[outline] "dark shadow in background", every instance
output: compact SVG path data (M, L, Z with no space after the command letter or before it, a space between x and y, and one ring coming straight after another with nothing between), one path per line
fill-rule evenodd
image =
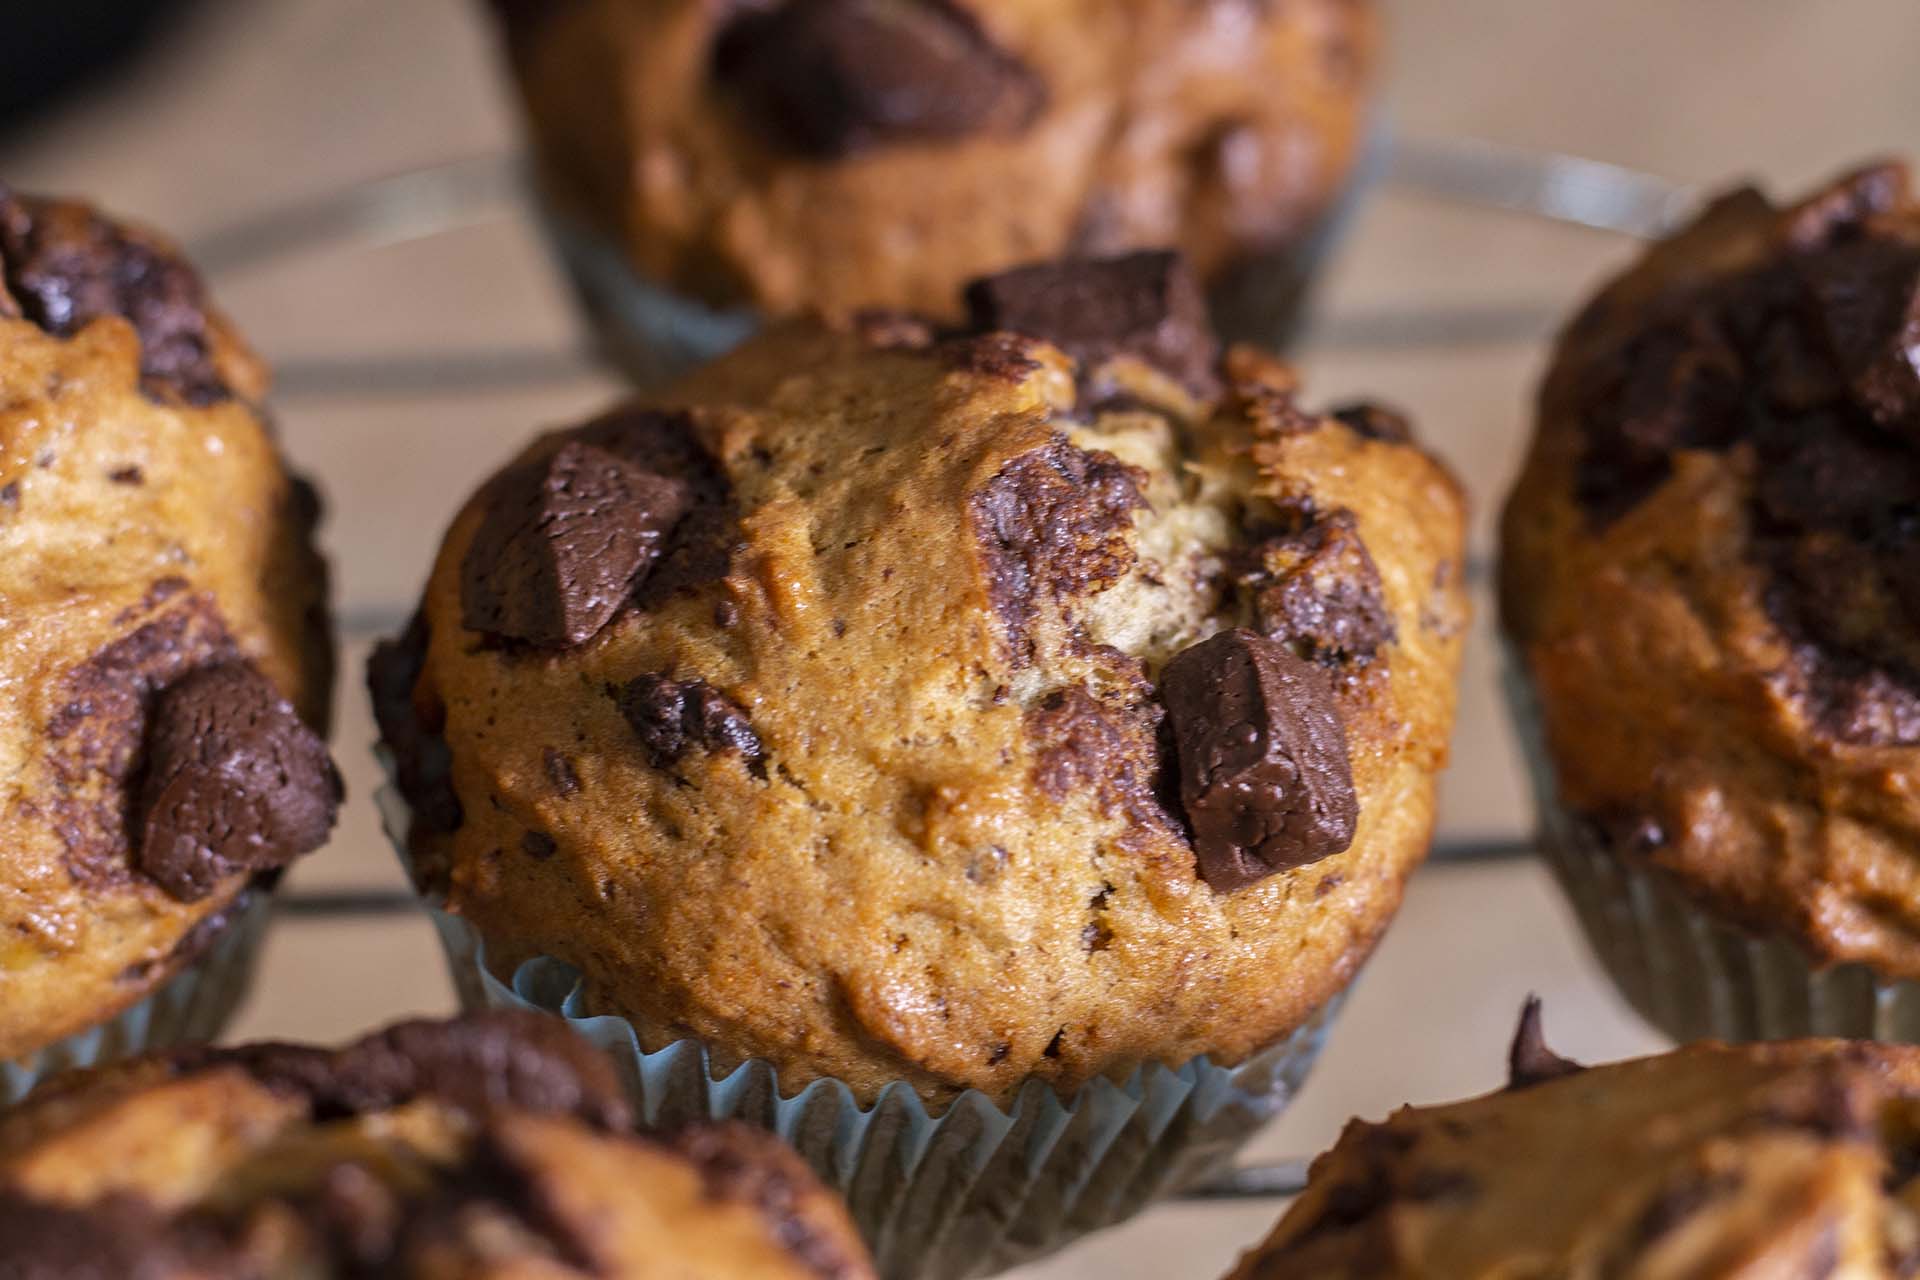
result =
M172 25L204 0L0 0L0 136L11 134L48 109L99 80L110 70L138 56Z

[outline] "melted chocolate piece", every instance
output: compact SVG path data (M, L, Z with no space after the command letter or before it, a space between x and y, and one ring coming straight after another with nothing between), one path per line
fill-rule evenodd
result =
M677 763L695 747L711 752L733 752L744 757L750 769L764 772L764 748L743 708L704 680L677 681L659 674L646 674L627 683L616 693L619 707L655 768L668 768Z
M196 670L162 691L152 711L147 732L146 775L139 803L141 837L136 866L180 901L198 901L236 872L276 869L323 844L334 823L343 788L325 747L265 677L248 662L231 662Z
M1147 695L1130 700L1098 698L1081 686L1051 693L1025 712L1025 729L1035 748L1034 781L1047 796L1059 801L1084 790L1092 790L1103 813L1122 812L1136 829L1177 830L1158 794L1157 785L1162 768L1159 728L1163 712Z
M1204 396L1217 390L1220 350L1199 284L1177 252L1149 251L1111 258L1083 258L1031 265L976 280L965 290L971 325L980 332L1003 331L1044 338L1078 361L1083 379L1092 378L1100 366L1119 356L1131 356L1163 372Z
M1413 442L1414 434L1410 420L1396 410L1368 402L1356 402L1339 406L1329 411L1331 416L1367 439L1390 444L1407 444Z
M408 804L414 829L429 834L446 834L458 830L463 821L462 807L451 781L451 753L441 733L444 723L444 706L431 697L423 703L417 686L425 663L429 634L423 615L415 613L400 638L379 641L368 660L367 681L380 738L393 756L396 786Z
M1584 1065L1557 1055L1546 1045L1542 1027L1542 1002L1538 996L1529 996L1524 1004L1518 1026L1509 1051L1509 1090L1519 1090L1584 1071Z
M227 1048L191 1047L168 1055L183 1073L221 1065L239 1066L269 1090L307 1099L317 1120L337 1119L397 1108L424 1096L479 1116L498 1106L573 1117L607 1130L623 1130L630 1122L630 1112L611 1062L555 1019L525 1011L492 1010L449 1021L421 1020L398 1023L339 1050L270 1043Z
M141 342L141 388L151 399L201 406L227 399L231 393L215 368L203 289L195 272L177 253L141 232L113 223L84 204L15 195L0 185L0 314L20 315L56 337L71 337L100 316L121 316L132 324Z
M1837 741L1867 746L1920 742L1920 440L1920 237L1891 215L1907 207L1904 171L1885 167L1862 171L1779 217L1782 248L1742 272L1686 281L1645 304L1644 322L1593 361L1581 394L1587 407L1576 492L1596 527L1605 528L1651 494L1669 476L1676 452L1750 450L1756 463L1749 517L1752 557L1766 573L1763 602L1787 642L1790 656L1776 677L1781 691L1802 708L1815 730Z
M1251 599L1255 630L1287 644L1298 657L1330 667L1365 668L1397 639L1397 626L1387 605L1377 565L1358 533L1356 516L1345 508L1321 513L1306 505L1290 513L1290 526L1273 532L1255 531L1251 545L1228 558L1239 589Z
M545 457L508 473L496 487L486 516L470 544L462 564L462 621L470 630L543 648L562 649L584 644L613 619L663 553L668 536L693 505L693 493L682 479L657 473L584 440L574 438Z
M1175 740L1181 797L1193 836L1199 873L1216 892L1231 892L1274 873L1307 865L1346 850L1352 842L1359 815L1344 731L1326 675L1273 641L1247 630L1224 631L1178 654L1162 673L1161 692Z
M984 134L1013 134L1025 129L1046 105L1045 85L1027 65L994 44L969 12L953 0L784 0L771 8L744 11L721 32L715 46L714 69L717 80L737 93L757 122L784 145L809 158L834 160L893 143L949 140Z
M1147 506L1140 492L1144 474L1107 453L1078 449L1061 436L1045 447L1012 460L970 500L970 515L985 566L989 601L1004 624L1015 666L1026 666L1034 659L1031 627L1045 600L1093 595L1115 584L1135 564L1136 554L1129 539L1134 511Z

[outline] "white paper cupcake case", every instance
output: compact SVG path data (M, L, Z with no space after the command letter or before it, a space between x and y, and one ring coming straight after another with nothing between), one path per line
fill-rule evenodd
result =
M733 1119L776 1133L792 1145L845 1201L889 1280L950 1280L989 1275L1053 1251L1088 1232L1119 1222L1159 1197L1214 1172L1293 1097L1317 1056L1342 999L1332 1000L1289 1037L1235 1068L1221 1067L1202 1056L1176 1070L1157 1065L1138 1070L1124 1082L1095 1081L1064 1105L1043 1083L1029 1082L1006 1109L970 1090L935 1117L907 1084L891 1085L865 1109L842 1082L822 1079L785 1098L771 1063L754 1059L715 1079L703 1044L690 1039L647 1053L624 1018L585 1013L577 972L553 957L527 961L504 983L487 968L483 941L465 920L430 906L463 1006L529 1008L561 1017L615 1060L644 1126L668 1127L696 1120ZM378 797L389 834L405 860L406 805L390 786Z
M155 1050L212 1040L218 1035L245 996L271 908L271 894L252 891L246 904L203 956L142 1001L106 1021L19 1060L0 1062L0 1108L21 1100L43 1080L65 1070L103 1065Z
M1606 848L1589 825L1560 805L1539 712L1517 655L1509 654L1504 685L1536 796L1540 850L1573 907L1591 947L1629 1003L1654 1026L1679 1042L1706 1039L1746 1041L1828 1036L1920 1043L1920 983L1883 978L1859 963L1818 967L1801 947L1786 938L1757 935L1721 919L1690 897L1673 875L1651 864L1637 863Z

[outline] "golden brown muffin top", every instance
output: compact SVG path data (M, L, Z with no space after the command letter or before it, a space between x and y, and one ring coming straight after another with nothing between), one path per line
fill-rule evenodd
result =
M1864 960L1905 976L1920 976L1920 807L1913 798L1920 768L1920 398L1920 216L1902 166L1866 168L1785 209L1746 189L1726 196L1604 290L1566 330L1541 395L1538 438L1505 515L1503 613L1542 703L1549 746L1565 803L1624 855L1665 866L1716 908L1760 928L1786 931L1824 959Z
M1247 349L1219 358L1194 284L1168 255L1151 254L999 276L971 293L979 327L948 333L901 314L790 325L758 338L666 395L541 438L478 492L451 525L409 637L378 655L371 674L426 882L481 930L498 973L543 953L582 969L590 1007L626 1014L651 1048L696 1035L726 1064L766 1056L789 1087L831 1075L866 1097L901 1079L937 1100L970 1086L1004 1098L1035 1076L1070 1092L1094 1077L1207 1054L1235 1062L1292 1030L1347 983L1386 924L1431 833L1433 777L1445 755L1462 624L1460 491L1392 414L1359 406L1324 416L1300 408L1291 372Z
M554 1018L498 1011L454 1021L401 1023L336 1051L282 1044L188 1050L56 1079L0 1120L0 1273L23 1280L213 1280L217 1277L621 1277L785 1277L854 1280L872 1274L845 1214L793 1153L770 1138L736 1126L694 1127L666 1137L635 1137L612 1065Z
M1361 136L1377 30L1370 0L803 0L726 4L697 0L497 0L548 186L564 211L617 238L647 277L715 304L746 304L779 316L810 307L900 306L950 316L960 284L978 274L1066 254L1178 246L1217 284L1231 263L1294 243L1325 209L1350 172Z
M311 488L288 476L260 407L267 374L208 302L194 272L165 241L74 202L18 196L0 187L0 687L8 693L0 734L0 1059L15 1057L117 1012L183 967L212 939L249 882L322 843L333 822L340 786L322 742L332 683L324 566L311 545L319 506Z
M1555 1056L1540 1041L1537 1005L1530 1004L1514 1046L1511 1084L1502 1092L1458 1104L1401 1110L1382 1123L1351 1122L1335 1147L1315 1161L1307 1188L1263 1244L1243 1259L1232 1280L1302 1277L1335 1280L1756 1280L1762 1277L1889 1277L1912 1275L1920 1253L1920 1049L1832 1040L1732 1046L1704 1042L1656 1057L1584 1069Z

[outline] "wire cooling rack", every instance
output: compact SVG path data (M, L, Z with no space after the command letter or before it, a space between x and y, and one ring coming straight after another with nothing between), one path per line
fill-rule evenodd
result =
M244 216L188 243L188 253L209 276L231 276L322 247L368 250L427 238L496 219L532 216L525 160L510 152L464 158L355 184L322 196ZM1676 225L1699 204L1698 189L1612 164L1562 154L1528 151L1470 139L1382 137L1372 151L1375 180L1387 188L1639 238L1658 236ZM591 348L583 342L422 355L376 354L276 361L276 396L282 399L377 395L433 395L534 389L577 381L596 367ZM1309 323L1316 350L1433 349L1545 338L1561 315L1548 306L1455 306L1348 315ZM400 890L323 889L286 891L275 899L278 916L301 920L363 920L412 916L421 909L415 896ZM1306 1160L1240 1166L1183 1193L1184 1198L1210 1201L1279 1198L1294 1195L1305 1185ZM1454 863L1513 859L1533 852L1530 840L1455 838L1436 841L1433 858ZM377 611L343 617L343 638L365 640L395 632L405 620L396 612ZM1482 558L1468 561L1468 581L1478 590L1486 586L1490 567Z

